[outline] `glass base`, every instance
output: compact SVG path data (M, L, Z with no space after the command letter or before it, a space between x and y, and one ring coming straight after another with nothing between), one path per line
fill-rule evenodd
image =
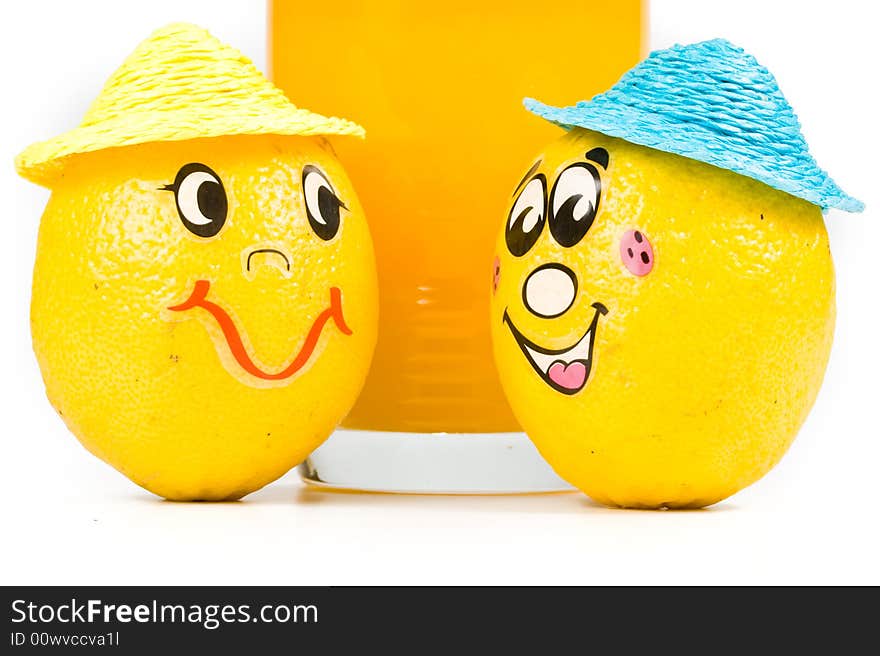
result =
M311 485L336 489L419 494L513 494L569 491L573 488L556 475L524 433L482 433L464 434L369 431L339 429L301 465L299 471L304 481Z

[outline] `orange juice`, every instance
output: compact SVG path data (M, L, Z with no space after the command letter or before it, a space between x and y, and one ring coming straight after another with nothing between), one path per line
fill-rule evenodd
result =
M487 321L495 237L514 187L542 145L550 142L559 130L529 115L521 106L524 95L563 105L605 90L641 58L646 10L639 0L548 5L503 0L447 0L441 4L384 0L337 2L274 0L270 5L270 74L295 103L325 114L351 117L366 128L367 140L338 139L332 142L362 201L375 243L380 289L380 328L377 348L363 394L345 422L347 427L384 431L467 433L501 432L519 430L502 394L492 357Z

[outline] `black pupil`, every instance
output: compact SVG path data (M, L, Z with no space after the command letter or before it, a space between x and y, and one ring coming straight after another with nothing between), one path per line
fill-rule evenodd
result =
M340 228L340 208L346 207L334 192L328 179L318 167L313 165L307 165L303 168L302 187L304 193L305 207L309 224L313 232L322 240L329 241L335 237ZM313 199L310 190L316 181L318 185Z
M225 194L222 187L218 183L211 181L205 181L199 186L197 194L197 200L199 208L203 215L213 221L221 220L225 217L227 210L227 202Z
M317 191L317 206L316 210L319 216L314 216L311 208L307 206L307 214L311 228L320 239L328 241L335 237L340 227L340 209L342 202L326 184L322 184ZM319 175L317 172L310 175Z
M506 243L510 253L516 257L520 257L530 250L539 238L545 222L543 206L535 207L530 205L520 210L519 197L511 210L511 214L508 220L505 236ZM529 231L524 231L524 225L527 218L534 219L534 213L538 213L538 219L534 222ZM541 180L543 186L544 180L541 174L535 178ZM516 217L512 214L517 211ZM529 185L533 184L530 180Z
M195 162L184 165L178 172L174 184L163 188L167 190L173 190L176 198L178 213L183 224L192 234L205 238L213 237L219 233L226 221L228 210L228 202L224 187L218 175L207 166L200 163ZM178 195L185 180L190 176L199 173L208 174L212 179L202 181L195 192L195 200L201 217L190 217L184 213L193 211L188 209L191 205L191 199L184 199L183 203ZM210 220L205 223L204 219Z
M335 195L329 188L323 186L318 189L318 204L321 217L329 224L333 224L338 226L340 216L339 207L340 209L339 201Z
M583 238L590 228L595 218L599 200L600 180L598 174L590 164L582 165L590 174L593 179L589 189L583 189L587 196L584 204L584 198L585 194L573 193L563 201L554 215L550 217L550 231L555 241L564 247L570 247L575 245ZM581 215L575 216L575 209L579 204L583 207L586 203L586 211ZM553 197L557 190L555 186L551 199L551 207L555 205Z

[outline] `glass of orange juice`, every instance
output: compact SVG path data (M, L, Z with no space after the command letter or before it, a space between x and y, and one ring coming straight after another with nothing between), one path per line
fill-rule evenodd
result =
M303 465L303 475L310 483L365 490L475 493L546 491L566 489L519 429L503 396L492 358L488 321L494 242L513 187L541 147L559 132L521 109L525 95L562 106L604 91L643 54L647 12L642 0L570 3L562 6L494 0L448 0L439 4L389 0L337 1L275 0L270 1L270 71L275 82L297 103L324 114L348 116L367 128L367 141L347 139L332 142L357 190L372 229L380 284L380 323L377 349L362 395L340 429Z

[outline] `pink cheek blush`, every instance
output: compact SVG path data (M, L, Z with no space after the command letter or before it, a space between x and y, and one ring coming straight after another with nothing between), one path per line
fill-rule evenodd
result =
M652 271L655 261L653 247L645 234L638 230L629 230L623 236L620 243L620 255L623 262L629 272L637 276L644 276Z

